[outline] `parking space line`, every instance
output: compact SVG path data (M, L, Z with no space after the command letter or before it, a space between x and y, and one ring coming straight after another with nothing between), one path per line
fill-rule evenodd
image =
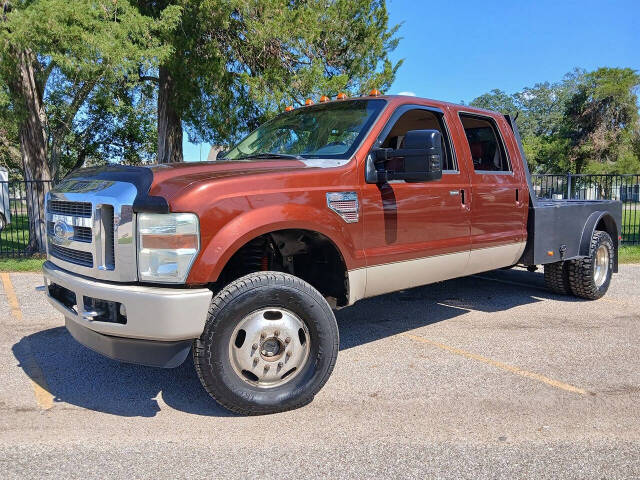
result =
M20 309L19 303L11 282L9 274L3 271L0 275L9 306L10 307L12 316L17 320L22 320L22 313Z
M588 392L583 389L574 386L560 381L555 380L540 374L521 369L517 367L476 354L451 346L436 342L424 337L407 333L403 333L402 335L416 341L431 345L454 354L458 355L490 365L512 373L518 375L538 381L559 389L586 396Z
M33 388L36 401L39 407L45 410L50 409L53 405L53 397L49 391L46 379L31 350L28 340L25 339L23 343L24 347L25 358L22 362L22 367L28 374ZM13 317L22 322L23 318L18 299L15 293L9 274L3 271L0 276L10 309Z

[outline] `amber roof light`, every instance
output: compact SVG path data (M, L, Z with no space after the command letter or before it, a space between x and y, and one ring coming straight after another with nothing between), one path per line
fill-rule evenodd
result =
M322 95L319 100L320 103L324 103L329 101L330 100L328 96L324 95Z
M310 106L308 105L313 105L314 103L312 99L308 98L307 100L306 98L305 105Z
M347 98L347 95L345 93L342 92L338 93L338 94L336 98L339 100L343 100Z
M286 112L292 111L295 108L292 106L287 106L285 109Z
M376 96L376 97L381 95L381 92L377 89L372 89L369 93L370 96Z

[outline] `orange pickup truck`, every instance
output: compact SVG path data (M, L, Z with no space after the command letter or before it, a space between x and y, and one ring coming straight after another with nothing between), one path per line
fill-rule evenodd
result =
M48 238L44 274L49 302L65 316L67 329L76 340L97 352L120 361L163 367L180 366L191 350L197 372L206 391L225 408L244 414L261 414L287 410L309 403L329 378L337 358L339 337L333 310L352 305L363 298L517 264L533 267L543 264L546 283L552 291L594 300L605 294L617 263L622 204L612 201L547 201L535 197L516 125L511 117L493 112L414 97L373 95L324 102L287 111L258 128L215 162L174 164L145 167L116 166L81 170L64 179L48 194L46 215Z

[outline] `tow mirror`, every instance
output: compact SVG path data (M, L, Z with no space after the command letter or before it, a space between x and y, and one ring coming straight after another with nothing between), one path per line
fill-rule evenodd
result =
M371 151L371 154L375 168L367 168L367 183L385 183L391 180L404 180L408 182L422 182L436 180L442 178L442 144L440 131L435 130L413 130L406 133L400 149L382 148L377 148ZM399 162L390 162L394 159L402 160Z

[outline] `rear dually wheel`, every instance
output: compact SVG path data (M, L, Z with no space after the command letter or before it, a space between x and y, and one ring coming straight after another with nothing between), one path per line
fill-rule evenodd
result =
M568 267L569 279L569 285L572 293L578 297L593 300L601 298L608 290L612 274L614 253L614 244L609 234L603 231L595 231L592 238L590 246L590 255L587 257L571 261Z

